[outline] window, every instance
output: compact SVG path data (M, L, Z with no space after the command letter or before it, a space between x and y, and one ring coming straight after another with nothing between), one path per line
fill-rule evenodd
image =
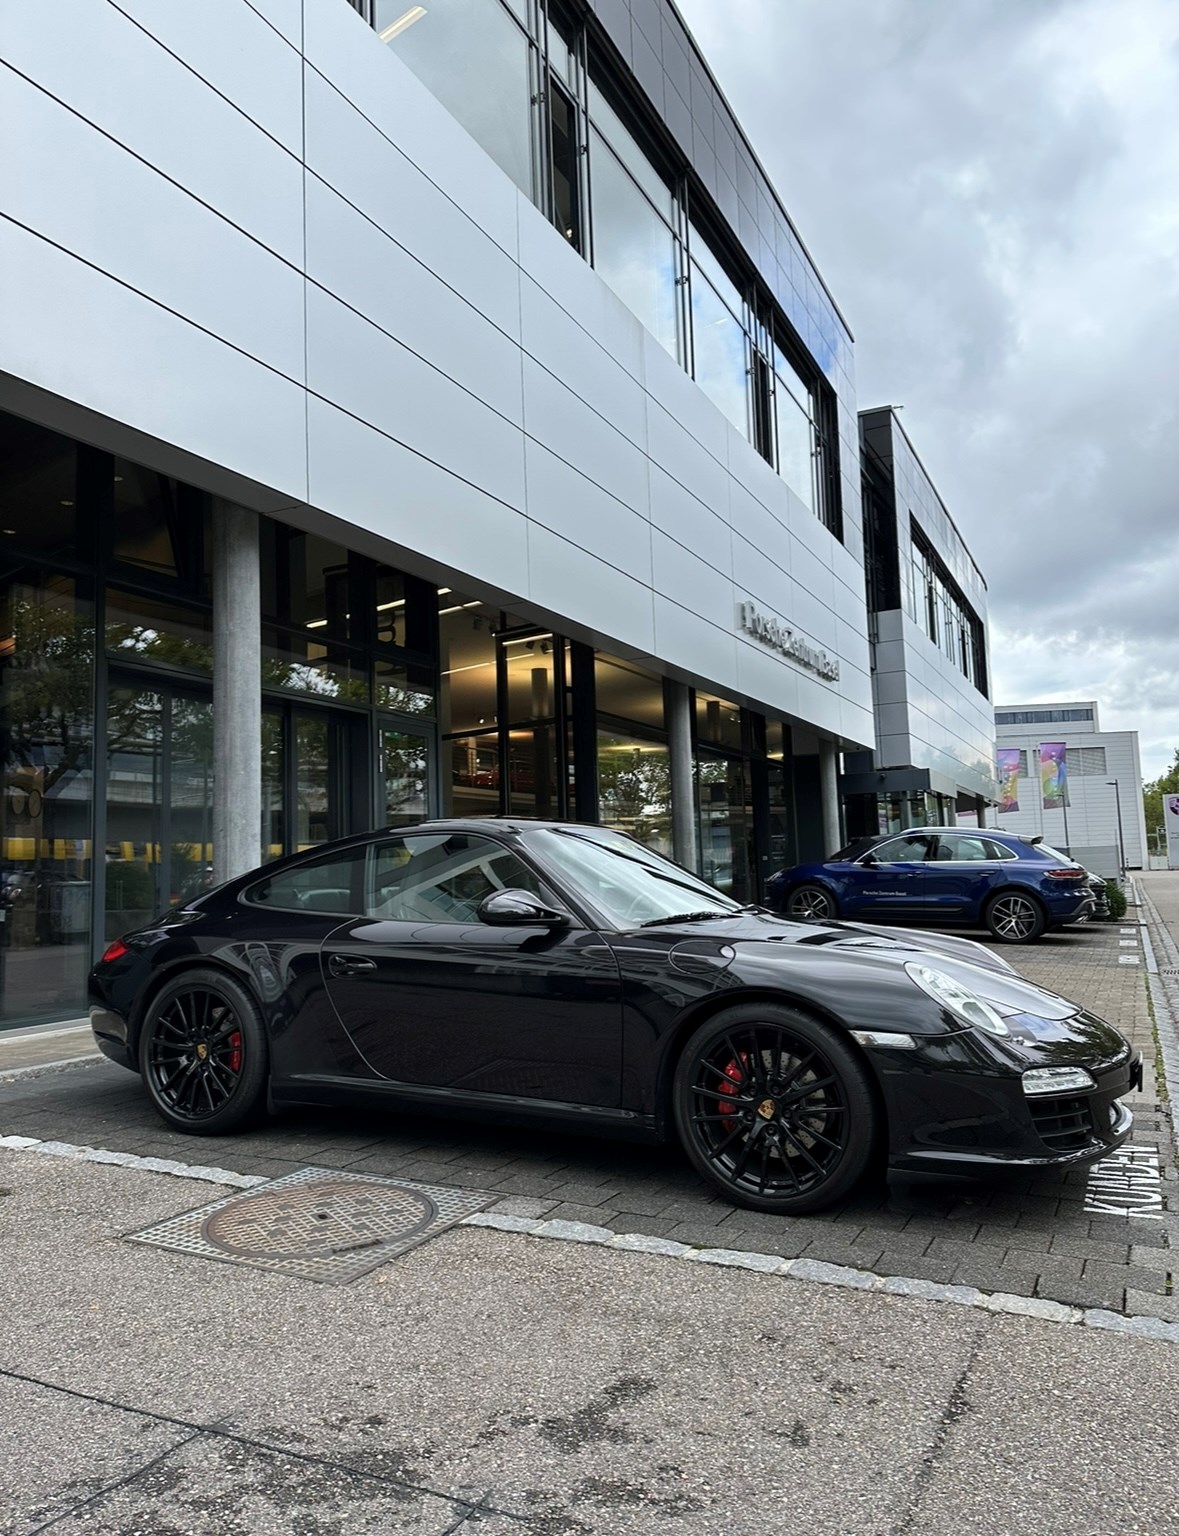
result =
M906 836L894 839L873 850L876 861L885 864L911 862L923 862L927 859L933 839L928 836Z
M533 196L531 98L532 48L526 34L498 0L430 0L429 6L407 8L403 0L376 0L374 23L378 34L529 198Z
M366 850L363 846L338 854L280 870L247 888L243 899L251 904L276 910L336 914L359 914L362 909L361 897Z
M996 725L1011 725L1077 722L1092 722L1094 718L1093 708L1063 708L1061 709L997 711L995 717Z
M409 922L462 923L477 921L477 908L486 896L503 889L523 889L553 905L553 898L541 888L538 878L513 852L491 839L455 834L422 834L390 839L373 847L365 898L365 914L371 918Z
M980 838L962 835L958 836L949 836L943 835L938 838L936 857L938 862L987 862L993 859L992 845Z
M673 357L678 357L677 293L678 255L674 232L595 127L590 139L593 265L606 282Z
M750 437L747 337L743 324L726 301L737 296L728 284L725 299L696 262L691 267L691 303L694 373L695 380L743 436Z
M982 624L958 589L939 557L926 543L915 522L911 522L911 572L906 587L906 611L921 624L932 643L985 695L986 691L985 642Z

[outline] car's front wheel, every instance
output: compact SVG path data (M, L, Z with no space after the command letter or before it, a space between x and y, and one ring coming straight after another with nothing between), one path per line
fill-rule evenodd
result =
M139 1067L155 1108L172 1127L191 1134L219 1134L239 1129L257 1116L263 1105L268 1073L267 1039L256 1006L246 991L230 977L210 968L197 968L181 973L152 1000L140 1029Z
M1040 938L1047 925L1045 912L1035 898L1018 891L1006 891L995 896L988 905L985 915L986 926L995 940L1005 943L1030 943Z
M822 886L815 884L806 884L797 887L789 893L785 905L785 915L793 919L827 921L836 919L839 914L835 897Z
M680 1140L696 1169L735 1204L770 1213L796 1216L831 1204L851 1189L868 1167L876 1141L879 1119L868 1071L854 1050L831 1026L784 1005L757 1003L732 1007L705 1022L689 1039L678 1062L674 1083L674 1113Z

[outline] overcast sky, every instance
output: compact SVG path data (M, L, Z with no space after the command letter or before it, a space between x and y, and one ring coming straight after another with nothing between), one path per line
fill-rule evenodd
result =
M993 697L997 703L1097 698L1104 728L1139 730L1145 778L1165 770L1179 741L1179 0L724 0L678 0L682 12L855 334L859 405L902 404L906 430L989 582Z

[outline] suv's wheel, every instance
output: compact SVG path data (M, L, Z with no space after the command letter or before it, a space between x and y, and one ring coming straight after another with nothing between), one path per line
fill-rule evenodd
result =
M734 1203L757 1210L786 1215L802 1214L828 1205L850 1190L864 1172L875 1145L878 1117L869 1073L854 1050L833 1028L785 1005L756 1003L732 1007L705 1022L688 1040L677 1065L673 1089L675 1121L681 1142L696 1169Z
M792 919L828 921L836 919L839 914L837 901L833 895L823 887L816 884L806 884L797 887L788 894L784 909L785 915Z
M1020 891L1008 890L995 895L986 909L985 920L988 930L997 941L1007 943L1032 943L1042 935L1047 925L1045 912L1035 898Z
M265 1033L255 1004L243 987L219 971L196 967L177 976L151 1002L140 1031L138 1063L154 1107L173 1128L193 1134L218 1134L238 1129L260 1113L268 1076L268 1051Z

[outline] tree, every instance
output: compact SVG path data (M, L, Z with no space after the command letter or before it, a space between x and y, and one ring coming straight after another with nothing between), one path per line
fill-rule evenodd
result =
M1157 779L1144 784L1143 791L1145 817L1148 845L1158 846L1165 840L1163 798L1165 794L1179 794L1179 748L1175 749L1173 762L1168 771Z

